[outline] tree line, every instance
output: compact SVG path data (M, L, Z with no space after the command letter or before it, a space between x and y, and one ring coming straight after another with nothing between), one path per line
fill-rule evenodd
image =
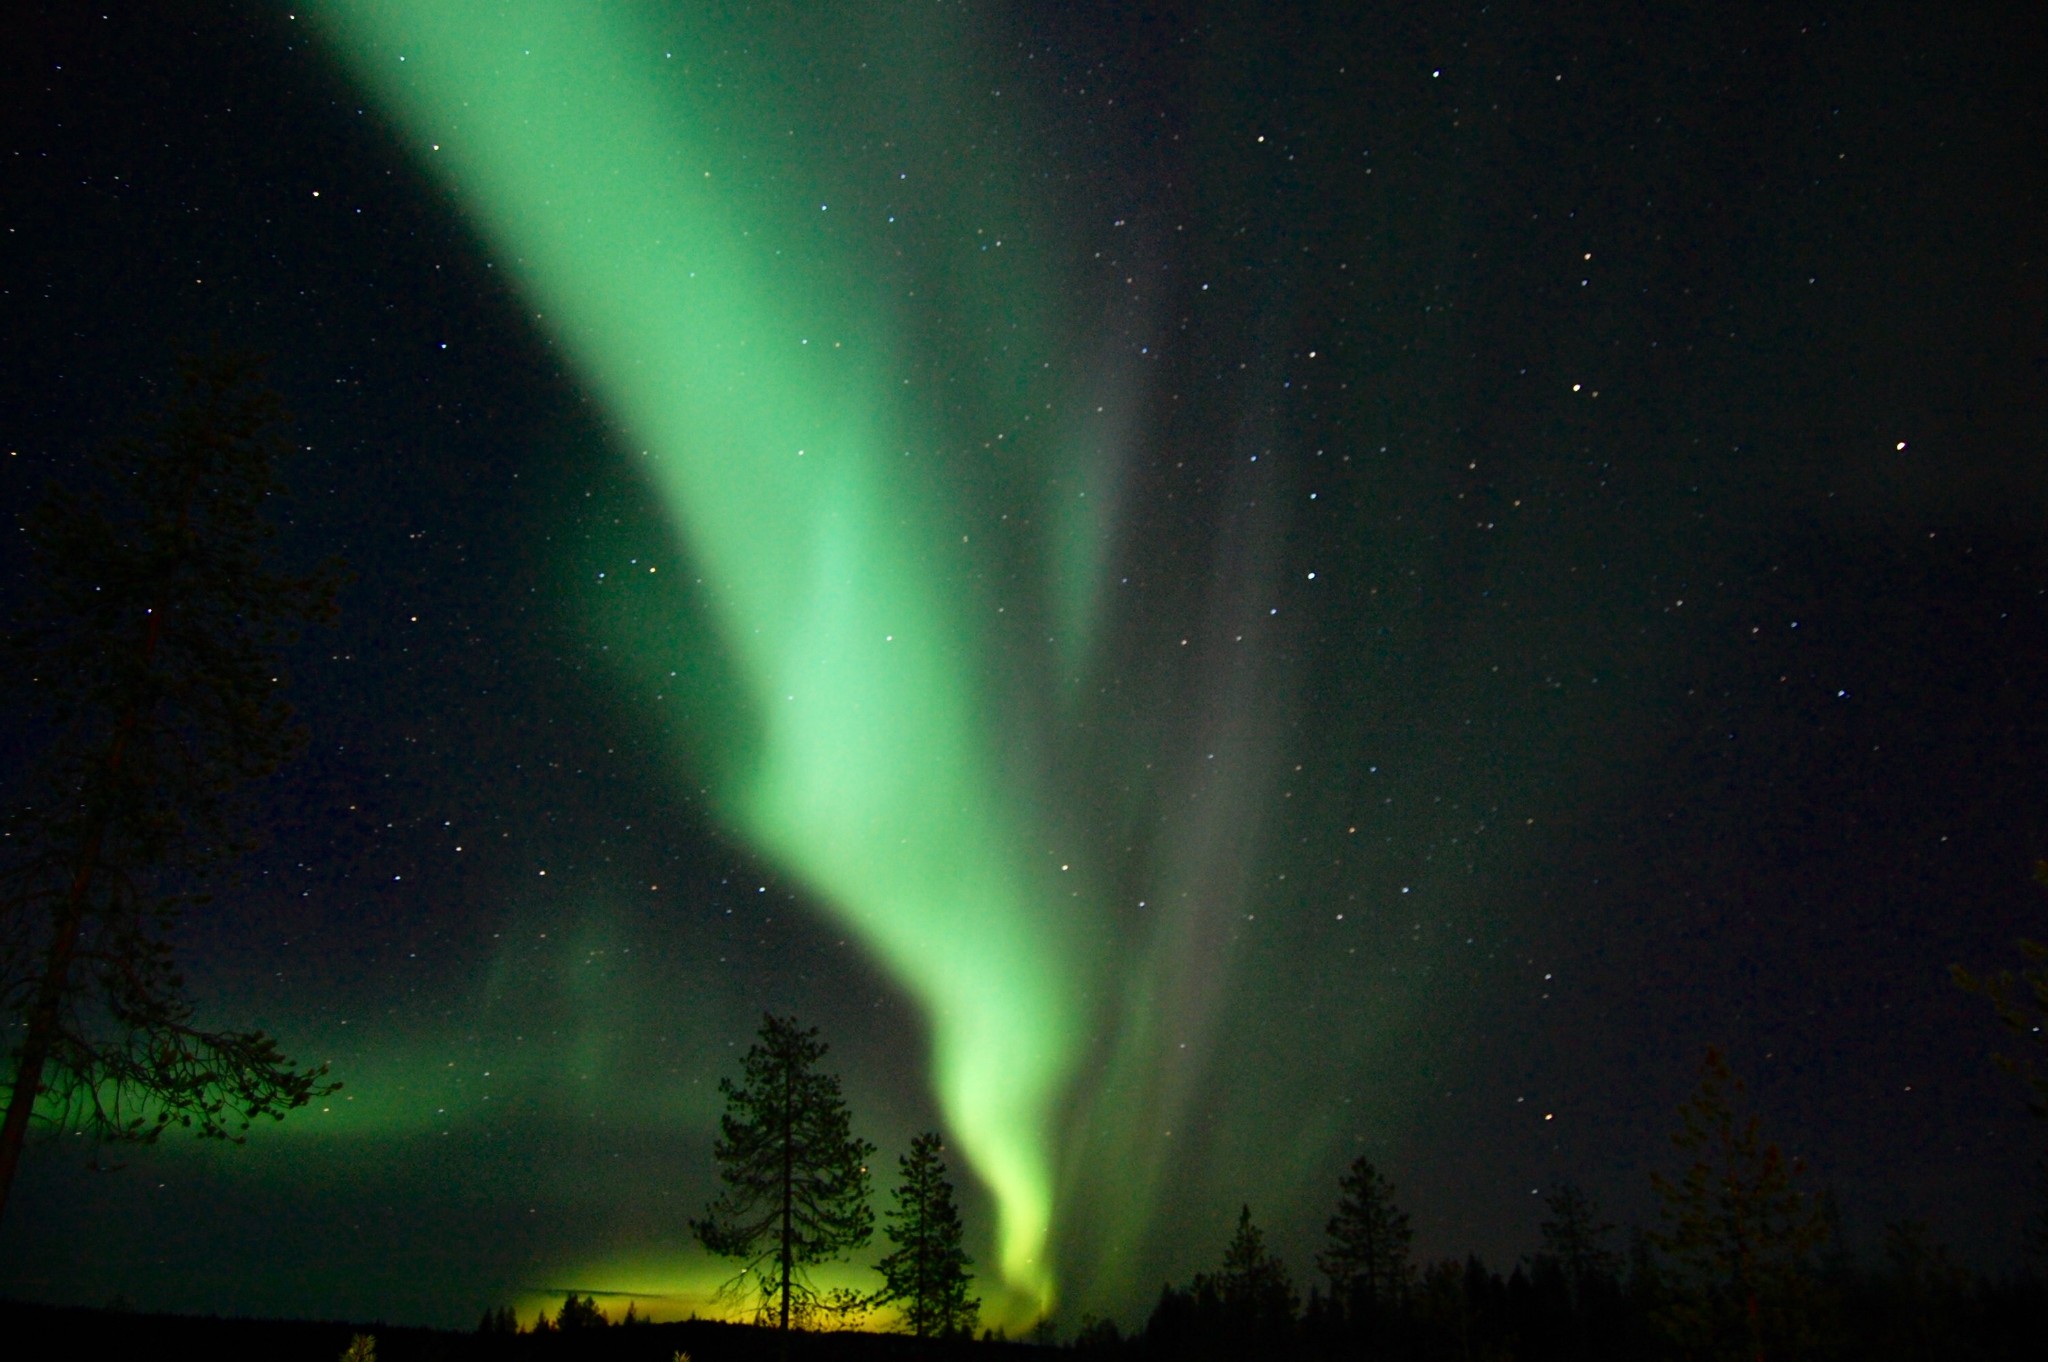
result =
M1967 1359L2039 1357L2048 1286L2032 1274L2000 1281L1961 1267L1918 1220L1885 1226L1881 1263L1860 1265L1845 1246L1834 1197L1805 1187L1806 1169L1764 1136L1743 1084L1718 1049L1708 1049L1672 1140L1682 1165L1675 1174L1654 1174L1658 1222L1629 1235L1624 1246L1584 1189L1562 1182L1548 1193L1539 1249L1504 1275L1474 1257L1421 1264L1412 1258L1413 1224L1385 1173L1363 1156L1346 1170L1306 1299L1244 1206L1216 1269L1163 1289L1143 1328L1128 1338L1110 1321L1085 1321L1073 1345L1099 1354L1149 1358L1442 1359L1452 1361L1642 1359L1646 1362L1764 1362L1768 1359Z
M1708 1049L1672 1139L1679 1167L1653 1176L1659 1218L1622 1242L1585 1189L1563 1182L1546 1195L1540 1248L1504 1275L1474 1257L1417 1262L1412 1219L1386 1172L1362 1155L1343 1172L1306 1295L1244 1205L1216 1268L1162 1289L1142 1328L1126 1336L1114 1321L1085 1318L1068 1342L1078 1351L1136 1358L1268 1358L1567 1362L1609 1358L1663 1362L2034 1357L2048 1289L2035 1277L1998 1282L1962 1268L1917 1220L1887 1225L1881 1265L1865 1269L1846 1250L1833 1196L1809 1189L1807 1169L1765 1137L1744 1085L1719 1049ZM873 1264L883 1283L875 1292L816 1288L808 1270L866 1247L873 1233L869 1165L875 1146L855 1136L837 1078L819 1069L827 1045L792 1019L767 1016L737 1078L721 1080L726 1109L714 1148L722 1190L691 1228L704 1248L739 1265L723 1294L776 1328L856 1327L873 1308L895 1305L902 1329L923 1339L972 1339L979 1307L939 1135L920 1134L898 1161L899 1179L883 1229L893 1249ZM536 1331L578 1331L610 1323L593 1298L569 1294L556 1318L541 1315ZM510 1308L486 1313L482 1332L516 1332ZM1049 1343L1057 1331L1045 1320L1033 1337Z

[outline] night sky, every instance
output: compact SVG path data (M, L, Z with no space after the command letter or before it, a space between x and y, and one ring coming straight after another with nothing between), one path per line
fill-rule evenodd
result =
M1363 1152L1396 1183L1425 1258L1476 1252L1501 1269L1536 1248L1542 1191L1574 1179L1622 1225L1653 1220L1650 1183L1706 1045L1724 1045L1774 1135L1839 1196L1852 1248L1910 1216L1987 1270L2016 1266L2043 1132L1988 1056L2001 1035L1946 968L2016 964L2015 937L2048 935L2048 602L2048 11L2036 6L1255 5L1134 9L987 4L180 3L34 6L0 23L0 495L12 519L91 448L159 404L181 348L258 348L298 421L280 552L350 562L341 618L288 659L310 749L264 796L268 845L180 941L206 1019L267 1028L346 1086L237 1149L170 1141L100 1173L80 1139L32 1145L0 1242L0 1294L64 1302L471 1325L484 1306L580 1291L684 1315L723 1277L686 1228L712 1195L717 1092L768 1009L821 1027L885 1189L912 1134L945 1131L991 1324L1143 1313L1160 1284L1215 1265L1243 1201L1304 1281L1344 1165ZM18 543L6 543L0 590L26 589ZM10 766L39 742L16 721L3 736Z

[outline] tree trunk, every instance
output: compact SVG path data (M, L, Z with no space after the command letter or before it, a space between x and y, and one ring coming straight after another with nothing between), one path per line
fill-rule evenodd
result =
M925 1214L926 1206L922 1187L913 1182L913 1190L917 1197L914 1207L915 1218L911 1222L915 1235L913 1241L916 1265L915 1288L913 1300L912 1331L916 1337L925 1338L929 1331L929 1316L928 1303L929 1233Z
M792 1268L793 1134L793 1067L785 1065L785 1098L783 1112L782 1147L783 1159L780 1250L781 1330L785 1336L790 1326L790 1295Z
M108 813L104 804L95 814L77 862L31 1011L4 1121L0 1126L0 1221L4 1216L35 1102L42 1090L42 1077L58 1028L70 970L84 923L87 901L103 847ZM133 701L116 730L105 761L106 799L120 776L127 747L144 716L140 701ZM160 606L151 608L142 651L143 671L148 673L160 641L164 611ZM181 509L180 528L184 526L185 512Z
M0 1124L0 1220L4 1216L35 1102L42 1090L42 1074L55 1037L66 984L82 926L83 889L89 878L89 866L79 877L67 899L64 917L51 943L42 980L28 1018L28 1028L15 1073L4 1124Z

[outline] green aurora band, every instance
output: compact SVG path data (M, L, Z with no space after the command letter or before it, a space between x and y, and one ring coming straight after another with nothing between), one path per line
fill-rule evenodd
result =
M944 10L788 13L766 20L553 0L335 0L312 7L358 81L393 115L413 151L444 182L633 446L709 599L745 714L692 732L724 818L840 915L921 1005L930 1023L934 1087L955 1142L998 1207L997 1263L1008 1296L990 1315L1029 1319L1056 1299L1050 1252L1062 1111L1080 1063L1093 956L1081 934L1079 880L1048 864L1029 755L1000 749L994 712L1015 665L974 621L995 611L979 583L1003 571L931 470L975 418L1007 433L1008 473L1054 529L1033 547L1045 676L1084 665L1107 525L1095 520L1113 392L1085 404L1100 415L1060 428L1050 397L1057 280L1030 243L1033 208L964 146L944 73L965 39ZM913 358L935 306L987 349L969 416ZM921 194L925 221L898 223L877 193ZM642 667L677 667L672 639L636 639ZM910 183L935 161L956 171L937 185Z

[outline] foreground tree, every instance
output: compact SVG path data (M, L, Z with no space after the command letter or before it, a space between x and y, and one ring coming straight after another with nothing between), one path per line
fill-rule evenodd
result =
M257 1116L277 1118L336 1087L295 1066L264 1033L201 1028L172 957L171 934L252 842L247 788L295 754L304 739L283 699L278 653L304 624L331 619L339 569L292 576L272 563L266 508L280 493L274 465L288 450L279 400L247 359L217 356L186 364L176 395L148 432L83 465L75 483L54 489L23 525L32 557L31 594L5 641L18 706L53 734L47 750L0 810L6 859L0 870L0 1017L11 1036L5 1121L0 1124L0 1213L34 1115L108 1139L151 1141L172 1126L238 1142Z
M765 1016L758 1038L744 1059L742 1080L722 1079L719 1088L728 1103L714 1151L724 1189L691 1230L708 1251L743 1263L729 1289L742 1290L750 1273L757 1283L757 1318L776 1318L785 1331L829 1302L810 1286L804 1269L867 1245L873 1230L868 1163L875 1146L853 1135L838 1079L815 1069L828 1050L815 1028L801 1029L794 1019Z
M1144 1329L1141 1355L1176 1358L1197 1362L1212 1358L1277 1357L1291 1355L1295 1347L1297 1297L1285 1264L1267 1251L1263 1235L1244 1205L1218 1271L1197 1273L1189 1287L1164 1286Z
M1563 1181L1544 1198L1550 1216L1539 1226L1544 1248L1533 1264L1539 1271L1554 1270L1563 1287L1578 1356L1592 1356L1588 1324L1597 1304L1608 1303L1619 1296L1621 1260L1607 1242L1614 1230L1613 1224L1601 1220L1589 1196L1575 1184Z
M978 1316L979 1300L970 1294L972 1261L962 1248L962 1226L942 1154L943 1144L937 1132L916 1136L909 1154L899 1158L900 1181L895 1193L895 1208L885 1217L885 1235L896 1248L876 1265L886 1285L874 1298L876 1304L899 1304L911 1333L920 1338L971 1336Z
M1550 1217L1539 1226L1545 1253L1556 1261L1571 1292L1575 1309L1589 1289L1618 1279L1622 1260L1606 1243L1615 1226L1600 1219L1589 1196L1574 1183L1563 1182L1544 1198Z
M1330 1280L1332 1296L1358 1319L1369 1322L1396 1310L1405 1298L1414 1277L1409 1248L1413 1234L1408 1214L1394 1203L1394 1186L1363 1156L1357 1158L1340 1181L1340 1201L1326 1229L1331 1245L1317 1257L1318 1266Z
M1232 1238L1226 1248L1220 1272L1196 1284L1197 1296L1211 1291L1231 1332L1246 1334L1255 1340L1284 1338L1292 1329L1299 1301L1285 1263L1267 1251L1262 1234L1250 1216L1248 1204L1243 1206Z
M1800 1190L1796 1181L1804 1167L1761 1136L1759 1117L1747 1110L1746 1089L1717 1048L1709 1048L1702 1062L1699 1088L1681 1108L1682 1128L1671 1138L1689 1161L1678 1179L1652 1175L1661 1206L1662 1225L1650 1240L1668 1259L1662 1311L1667 1328L1689 1355L1701 1358L1750 1358L1760 1362L1774 1353L1797 1349L1810 1323L1811 1258L1825 1231L1817 1200Z

